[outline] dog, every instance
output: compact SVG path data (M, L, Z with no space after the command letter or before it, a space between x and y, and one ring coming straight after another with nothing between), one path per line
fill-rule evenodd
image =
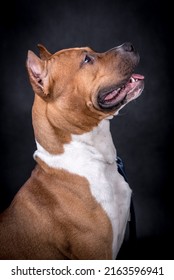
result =
M131 43L127 42L102 53L97 53L88 47L64 49L52 54L42 45L38 45L40 56L29 50L26 65L29 78L35 96L32 109L32 122L37 149L34 154L36 165L30 177L17 193L9 206L0 216L0 259L30 259L89 260L116 259L124 239L126 227L130 212L131 189L117 169L116 160L117 156L110 131L110 120L128 103L140 95L144 87L144 76L133 72L139 61L139 55Z

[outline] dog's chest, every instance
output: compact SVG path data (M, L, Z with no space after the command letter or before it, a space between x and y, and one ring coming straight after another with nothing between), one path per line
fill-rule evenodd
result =
M36 151L34 155L39 157L51 167L56 168L62 168L72 173L86 177L89 183L90 189L92 194L105 211L109 218L112 225L113 235L113 242L112 246L113 250L113 258L115 258L122 242L129 214L129 210L131 191L128 185L122 176L118 173L116 163L116 152L109 129L109 120L104 120L99 125L99 126L92 131L79 136L72 136L72 143L64 145L64 153L60 155L51 155L46 151L37 143L38 150Z

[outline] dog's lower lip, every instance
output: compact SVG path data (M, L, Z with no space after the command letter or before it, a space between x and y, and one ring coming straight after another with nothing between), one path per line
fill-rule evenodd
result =
M109 91L102 93L99 95L98 100L99 106L105 109L105 108L107 109L112 108L123 104L127 96L136 90L136 88L140 86L141 83L142 85L144 78L144 76L139 74L132 74L132 75L127 82L126 82L120 86Z

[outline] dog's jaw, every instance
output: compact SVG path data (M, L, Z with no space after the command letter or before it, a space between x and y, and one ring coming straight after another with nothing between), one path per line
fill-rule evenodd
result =
M97 100L100 108L105 110L108 111L113 110L117 111L119 110L125 105L132 100L136 98L140 95L143 90L144 86L144 76L143 76L139 74L132 74L128 81L124 82L123 82L119 85L110 87L109 89L102 89L98 94Z

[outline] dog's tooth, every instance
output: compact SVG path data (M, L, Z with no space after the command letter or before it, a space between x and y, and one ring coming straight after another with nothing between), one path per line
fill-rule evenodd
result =
M132 76L130 79L130 83L132 83L136 81Z

